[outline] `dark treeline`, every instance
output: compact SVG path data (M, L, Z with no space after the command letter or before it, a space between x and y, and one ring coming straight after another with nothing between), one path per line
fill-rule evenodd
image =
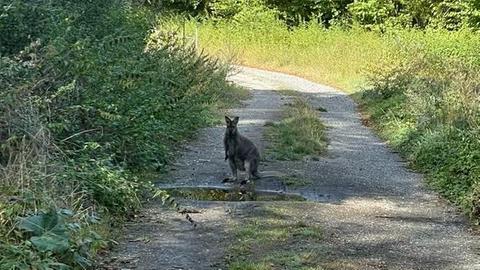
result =
M369 28L376 26L395 26L420 28L431 27L440 27L454 30L463 27L479 28L480 24L480 2L475 0L355 0L212 0L156 1L152 0L145 3L148 5L164 9L166 8L188 13L195 16L199 15L223 18L230 18L246 7L248 8L262 6L277 11L279 17L291 25L297 25L304 22L317 21L328 27L333 24L359 24Z

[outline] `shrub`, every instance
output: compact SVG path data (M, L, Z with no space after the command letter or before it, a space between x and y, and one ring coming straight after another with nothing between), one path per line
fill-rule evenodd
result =
M393 1L377 0L364 0L362 1L356 1L348 5L348 10L353 20L368 28L372 28L373 26L380 25L384 24L387 20L395 14L395 6Z
M478 218L479 208L478 196L480 145L479 135L480 103L478 96L480 73L480 66L477 59L472 59L470 54L465 52L476 47L468 48L469 40L476 37L465 34L442 32L435 32L423 37L428 40L425 47L412 51L410 46L397 47L403 53L391 73L386 73L384 68L378 72L381 76L373 76L373 88L364 93L363 101L366 109L383 136L409 158L414 166L427 173L428 180L438 191L461 207L473 218ZM458 41L466 47L446 50L448 43L435 43L428 38L437 36Z
M342 0L338 1L320 0L296 0L292 1L286 0L267 0L266 3L270 8L278 9L281 13L281 17L288 25L296 26L306 22L315 21L325 26L329 26L337 20L341 20L347 13L347 6L354 1L352 0Z
M91 264L92 254L106 245L105 234L99 235L98 231L107 231L109 219L120 220L129 216L141 206L142 198L152 187L148 180L140 177L140 173L161 171L171 160L175 144L193 134L196 129L215 120L215 110L225 103L238 98L232 86L225 81L228 68L214 59L199 53L182 41L178 34L153 30L152 25L158 24L157 17L151 10L127 0L107 1L45 1L10 1L0 4L0 38L2 42L0 64L0 192L0 264L15 269L43 268L64 269L68 266L82 268ZM26 220L38 222L46 226L45 233L35 232L25 225ZM11 33L28 29L28 35Z

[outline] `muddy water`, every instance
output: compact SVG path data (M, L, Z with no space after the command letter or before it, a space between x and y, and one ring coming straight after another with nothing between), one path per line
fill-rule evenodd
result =
M193 200L208 201L304 201L307 199L298 194L267 190L256 190L250 187L242 186L234 188L216 187L187 187L183 186L181 187L169 187L161 188L168 192L173 197Z

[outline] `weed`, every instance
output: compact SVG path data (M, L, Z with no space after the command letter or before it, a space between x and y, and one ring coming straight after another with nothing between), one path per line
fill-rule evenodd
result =
M325 128L320 119L317 113L306 101L301 98L296 98L290 107L285 110L285 118L278 123L273 124L273 126L269 126L266 132L266 136L271 142L271 146L267 149L267 153L274 158L281 160L298 160L307 155L319 155L325 152L327 145L327 141L325 132Z
M282 95L282 96L293 97L300 97L302 95L301 92L295 90L289 89L279 89L276 91Z
M39 0L32 4L22 1L4 2L6 8L0 16L0 55L0 212L0 265L9 269L58 269L90 267L95 252L107 246L112 225L119 224L140 208L145 197L152 193L152 185L142 177L162 170L171 162L175 145L195 134L197 129L217 121L219 109L238 102L246 93L226 82L227 66L185 44L177 34L159 30L161 22L153 11L127 1L91 1L83 2ZM40 231L33 230L28 224L36 224L44 229ZM63 218L65 211L72 213Z
M312 182L312 181L303 177L301 177L301 178L295 175L290 175L281 178L282 183L288 187L293 188L295 188L307 186L311 184Z
M293 217L287 219L284 215L292 211L281 206L269 205L264 205L259 209L260 213L250 215L240 224L235 227L235 241L229 249L230 258L228 262L229 269L307 269L318 265L321 259L319 256L322 251L322 230L317 226L300 221L296 221Z

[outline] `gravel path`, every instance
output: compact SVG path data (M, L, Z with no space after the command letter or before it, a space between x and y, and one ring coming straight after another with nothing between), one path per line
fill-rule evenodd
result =
M231 80L238 84L252 89L253 95L244 108L233 110L231 114L240 116L240 132L250 138L263 149L266 144L262 136L264 122L279 120L281 108L290 100L279 95L273 90L286 89L300 91L314 106L326 109L320 116L328 127L329 146L327 155L319 160L281 161L266 160L260 167L261 171L276 171L286 174L293 174L312 180L312 184L288 191L300 193L306 197L319 202L316 206L306 210L324 229L327 249L324 267L328 269L480 269L479 238L469 231L465 218L457 214L453 208L423 186L422 176L408 170L400 157L394 153L366 127L362 125L356 106L348 96L333 89L293 76L249 68L239 67L239 72L231 76ZM130 225L127 231L127 239L121 243L115 256L118 262L130 257L137 269L225 269L223 265L225 243L230 241L229 214L239 203L225 202L210 203L194 202L184 202L200 210L201 214L191 215L199 221L199 228L193 229L176 214L154 205L146 209L147 222L141 221ZM229 174L228 166L223 160L222 127L202 129L196 141L186 147L169 177L175 185L196 186L223 186L222 179ZM257 182L256 188L267 189L286 189L277 181L268 177ZM149 236L150 241L133 241L143 235Z

